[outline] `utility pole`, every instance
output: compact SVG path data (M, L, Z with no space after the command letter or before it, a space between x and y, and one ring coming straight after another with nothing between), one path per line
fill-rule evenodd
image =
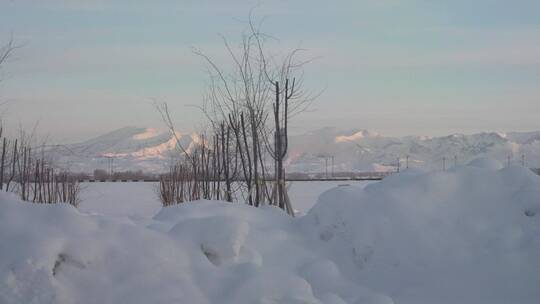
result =
M331 157L331 177L334 177L334 171L335 161L334 163L335 159L335 157L333 154Z
M110 172L111 178L114 173L114 157L111 157L110 160Z
M397 161L397 173L401 172L400 171L400 159L398 156Z
M446 169L446 157L443 157L442 162L443 160L443 171L447 170Z
M410 168L409 167L409 155L407 155L406 158L406 169Z
M110 178L111 176L111 179L114 172L114 157L112 156L104 156L107 160L107 170Z
M328 178L328 157L325 157L325 177Z

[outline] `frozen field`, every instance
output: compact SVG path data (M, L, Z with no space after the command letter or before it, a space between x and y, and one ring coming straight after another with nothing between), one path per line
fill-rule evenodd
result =
M83 212L96 213L115 216L127 216L137 219L141 219L150 218L159 212L161 205L157 195L158 183L139 182L133 183L110 182L108 183L83 183L82 202L80 208ZM325 191L340 185L348 184L361 187L374 182L370 181L314 181L312 182L292 182L289 191L290 198L293 203L294 208L304 214L315 204L319 195Z

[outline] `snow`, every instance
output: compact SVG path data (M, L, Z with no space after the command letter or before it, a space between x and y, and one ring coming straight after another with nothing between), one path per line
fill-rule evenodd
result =
M292 218L275 207L253 208L242 204L211 201L200 201L159 209L134 201L150 199L151 186L139 191L134 188L123 197L118 195L123 207L148 208L144 211L123 214L110 206L114 199L93 209L83 204L80 211L68 205L38 205L21 202L12 195L0 192L0 303L337 303L538 303L540 299L540 177L521 167L497 169L493 161L485 160L433 173L410 169L368 185L342 185L324 192L304 217ZM94 202L108 192L94 193ZM310 192L308 184L300 192Z
M302 181L294 182L289 182L288 194L295 210L301 214L307 213L317 201L319 195L328 190L337 187L351 185L362 188L369 184L373 183L373 181L357 181L352 180L348 181L320 181L300 182Z
M158 187L158 183L148 182L131 182L125 183L119 182L95 183L82 183L82 202L80 206L80 210L86 213L92 213L120 217L127 217L133 220L141 220L151 218L160 211L161 207L157 193ZM373 182L371 181L314 181L308 182L300 181L288 183L289 189L289 195L295 210L301 214L305 214L316 203L318 196L327 190L342 185L355 185L359 187L363 187Z
M97 182L93 183L82 183L82 201L79 208L83 212L119 217L127 217L134 220L150 218L156 214L161 208L157 192L159 187L158 183L140 182L130 182L126 183L120 182L112 182L100 183Z
M334 128L325 128L305 134L292 136L287 166L289 172L308 172L315 173L324 171L325 162L319 155L330 155L334 156L336 171L394 171L399 157L403 169L408 155L409 166L431 170L443 168L443 158L446 158L446 165L456 162L463 165L476 158L483 157L489 157L505 163L510 155L512 164L521 164L521 156L525 155L527 166L532 167L540 167L540 132L518 133L508 133L508 135L496 132L486 132L468 135L458 134L436 137L415 136L395 137L390 137L364 130L353 130L344 132Z
M336 143L345 142L350 142L359 141L367 137L375 137L379 135L377 133L366 130L362 130L357 132L356 132L351 135L339 135L335 137L335 141Z
M475 159L468 163L468 166L481 168L493 170L498 170L503 168L502 164L499 162L493 159L485 157L481 158L479 158Z
M143 140L152 138L164 133L168 131L164 130L162 130L155 128L147 128L144 132L137 134L133 135L132 138L132 139L139 140Z
M407 155L411 167L430 169L441 169L443 156L450 163L465 164L478 157L490 157L506 163L508 155L513 163L521 163L521 156L525 155L527 166L536 168L540 167L540 131L532 132L487 132L468 135L458 134L436 137L417 136L391 137L367 130L356 129L350 130L340 130L336 128L325 128L290 137L290 145L286 162L287 172L299 172L320 173L325 171L325 163L321 156L334 156L335 164L334 171L362 171L379 170L383 171L394 170L399 157L404 165ZM163 161L173 159L178 153L176 143L177 137L182 146L189 150L202 143L202 139L195 134L176 132L176 136L163 130L148 128L126 127L80 143L55 146L48 151L48 156L72 171L92 172L96 168L107 168L108 161L105 157L114 158L114 170L119 171L139 169L154 173L159 173L168 170Z
M366 286L390 296L398 303L536 303L540 300L540 220L537 215L540 208L540 178L521 166L494 170L494 161L474 161L473 166L457 167L445 172L426 173L418 171L408 171L389 177L382 182L369 185L363 190L355 187L344 187L332 189L321 196L318 203L301 221L306 221L313 240L323 240L329 257L338 262L340 269Z

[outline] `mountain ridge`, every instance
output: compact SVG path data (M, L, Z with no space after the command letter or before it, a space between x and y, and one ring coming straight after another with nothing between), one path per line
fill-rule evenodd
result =
M287 172L299 172L312 173L325 171L327 159L334 158L334 171L377 171L396 170L399 158L400 167L406 166L435 169L455 164L462 164L478 157L492 157L504 163L510 155L512 162L521 162L521 155L525 155L528 167L540 167L540 131L520 132L484 132L467 135L458 133L433 137L417 135L398 137L385 136L370 130L356 128L344 130L333 127L326 127L290 137L290 146L286 162ZM89 172L109 166L112 158L117 171L142 170L150 172L163 172L178 154L176 147L178 138L183 147L190 149L201 142L196 133L177 133L176 136L164 129L137 127L124 127L79 143L64 145L62 149L54 149L48 152L55 161L68 169L79 172Z

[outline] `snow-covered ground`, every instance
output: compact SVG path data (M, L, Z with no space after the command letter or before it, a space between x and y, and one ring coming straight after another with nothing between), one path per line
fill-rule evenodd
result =
M304 217L292 218L274 207L254 208L245 205L208 201L195 202L161 209L151 219L143 213L121 214L104 202L100 208L83 205L79 211L67 205L35 205L18 201L14 196L0 193L0 303L358 303L540 303L540 177L521 167L500 168L500 164L484 159L467 166L439 172L406 171L365 187L343 186L325 191ZM155 208L140 204L144 197L152 198L150 189L135 188L120 199L123 205L133 204L152 213ZM311 189L307 187L298 191L304 196ZM99 201L99 194L94 194L93 201Z
M152 218L161 208L157 193L158 183L138 182L130 182L126 183L116 182L107 182L105 183L81 183L82 191L82 201L79 208L82 212L91 213L114 216L125 216L137 219Z
M108 183L82 183L82 202L80 206L80 210L87 213L93 213L116 216L127 216L133 219L143 219L150 218L159 212L161 208L156 192L159 184L143 182L133 183L110 182ZM289 182L289 195L295 209L304 215L315 204L319 195L332 188L342 185L351 185L362 187L373 182L371 181L319 181L303 182Z

